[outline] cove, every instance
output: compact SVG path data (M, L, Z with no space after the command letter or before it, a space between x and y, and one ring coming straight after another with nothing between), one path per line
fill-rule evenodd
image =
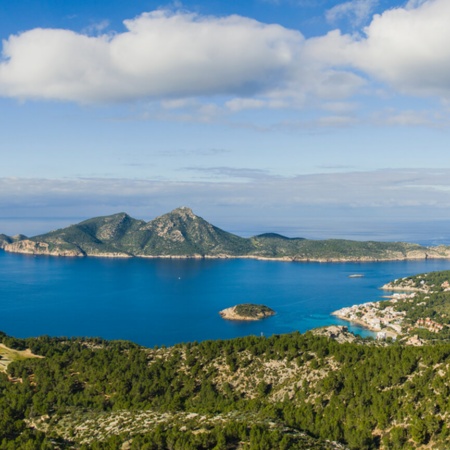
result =
M65 258L11 254L0 250L0 330L17 337L25 337L43 335L58 336L81 336L131 340L144 346L171 345L181 342L231 338L253 334L266 336L297 331L304 332L310 329L331 324L349 324L329 315L333 310L359 303L380 300L385 293L378 288L392 279L415 274L439 270L450 270L450 260L438 260L364 263L301 263L236 259L227 260L169 259L155 259ZM222 320L218 313L222 309L240 303L262 303L274 309L278 314L261 322L233 322ZM349 326L350 330L366 336L371 333L357 327ZM363 274L361 278L348 278L352 274Z

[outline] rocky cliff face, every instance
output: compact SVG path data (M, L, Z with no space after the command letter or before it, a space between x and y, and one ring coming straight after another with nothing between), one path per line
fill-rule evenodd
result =
M320 336L324 336L329 338L335 340L340 343L354 342L358 339L353 333L349 332L347 327L343 326L332 325L332 326L325 327L314 329L310 333Z
M37 242L26 239L24 240L5 245L4 249L9 252L28 254L44 255L59 256L86 256L81 250L71 249L65 249L58 247L52 247L50 243L44 242Z
M14 236L8 236L4 234L0 234L0 249L4 249L7 245L26 239L27 239L27 237L19 234Z
M11 237L4 234L0 234L0 248L3 249L4 247L12 242L12 238Z
M224 254L236 256L244 255L253 249L249 240L224 231L212 225L200 217L195 215L188 207L180 207L147 223L141 230L146 232L148 237L140 253L142 255L184 255L188 256L199 255L217 255Z

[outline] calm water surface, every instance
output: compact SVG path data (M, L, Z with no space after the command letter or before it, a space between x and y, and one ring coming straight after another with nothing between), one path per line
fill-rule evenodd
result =
M0 330L17 337L25 337L46 334L54 336L99 336L109 339L126 339L148 346L209 339L222 339L253 334L270 335L298 330L302 332L315 327L332 324L347 324L329 315L341 307L380 299L385 293L377 288L394 278L436 270L450 270L450 261L424 261L365 263L293 263L247 260L176 260L38 257L0 252ZM220 310L233 305L248 302L265 304L278 311L275 316L260 322L245 323L224 321L218 314ZM364 278L348 278L354 273L363 274ZM355 327L351 330L365 334L364 330Z

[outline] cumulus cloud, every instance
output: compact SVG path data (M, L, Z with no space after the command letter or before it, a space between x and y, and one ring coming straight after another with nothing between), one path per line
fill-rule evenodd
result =
M304 39L301 33L275 25L266 25L245 17L231 16L223 18L205 17L181 12L155 11L124 22L127 31L123 33L93 37L59 29L34 29L11 37L3 43L3 60L0 66L0 93L13 97L70 100L87 103L92 102L134 100L146 97L178 97L227 94L236 95L250 95L264 91L280 80L286 79Z
M335 23L342 19L348 19L353 26L360 26L367 22L379 2L378 0L352 0L337 5L326 11L326 18L328 22Z
M362 33L351 35L335 30L323 36L305 39L301 32L239 16L214 17L179 11L158 10L124 21L126 31L94 36L61 29L35 29L11 36L3 42L3 51L0 63L0 95L24 99L40 99L70 101L85 103L129 102L145 99L158 100L163 110L170 114L190 107L208 121L225 112L234 113L245 110L289 107L302 108L351 99L356 94L377 95L377 83L381 82L400 93L421 96L438 96L444 99L450 98L450 26L450 2L446 0L410 0L404 7L391 9L375 16ZM327 16L331 22L345 16L362 23L373 10L377 0L358 0L342 3L329 10ZM217 102L224 104L221 110L214 109Z
M446 97L450 94L450 48L448 44L450 40L450 30L448 23L450 16L450 3L446 0L431 0L421 3L417 8L407 9L394 9L374 18L373 22L365 30L367 38L363 41L355 44L355 48L349 51L354 51L355 65L391 85L401 92L429 95L442 95Z
M3 42L3 51L0 63L0 95L24 99L38 99L71 101L82 103L128 102L145 99L161 100L163 109L172 110L195 105L198 98L225 97L225 109L232 112L257 108L279 108L303 105L308 96L339 100L355 93L364 83L360 76L349 71L333 68L304 52L306 40L301 33L275 24L264 24L255 20L235 15L221 18L178 11L158 10L124 21L126 32L94 36L61 29L35 29L11 36Z
M430 0L409 0L405 6L406 9L415 9L428 1Z
M372 21L364 30L364 38L342 35L338 30L308 42L310 53L324 62L339 67L353 68L364 73L369 77L379 80L394 88L397 92L421 96L439 96L445 98L450 97L450 48L447 44L450 40L450 29L447 24L450 17L450 3L446 0L410 1L406 7L387 10L383 14L375 15Z

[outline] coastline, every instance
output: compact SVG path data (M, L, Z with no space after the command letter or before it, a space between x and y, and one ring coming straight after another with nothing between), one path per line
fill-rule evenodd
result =
M347 322L351 324L355 324L362 327L363 328L373 332L379 332L381 328L376 328L372 327L365 322L359 319L350 319L347 317L339 313L339 310L331 313L331 315L336 317Z
M277 313L264 305L246 304L239 304L219 311L219 315L225 320L238 321L259 321L267 318L272 316ZM239 310L240 307L246 307L247 309L246 313L242 314ZM251 313L249 315L248 310L250 309Z
M388 337L395 339L399 336L404 335L404 321L406 312L397 310L394 305L400 300L410 300L416 296L416 292L408 293L404 292L390 296L390 300L381 300L369 302L342 308L330 314L347 322L356 324L366 329L377 333L377 339L384 339ZM380 308L382 303L385 304Z
M380 289L388 291L409 292L428 292L422 288L418 288L406 286L393 286L389 283L384 285L380 288ZM387 296L387 298L392 298L392 296Z
M230 255L226 254L210 255L193 254L191 255L149 255L118 253L80 253L61 251L62 252L54 251L50 252L40 251L34 252L29 250L23 251L11 250L5 246L2 250L8 253L32 255L37 256L70 257L123 258L171 259L248 259L264 261L291 262L296 262L303 263L307 262L322 263L362 263L408 261L441 260L450 260L450 255L432 255L426 254L420 257L416 255L410 257L406 256L398 257L387 257L383 258L366 256L362 257L335 258L331 257L327 258L318 258L310 257L306 258L294 256L287 256L273 257L254 255ZM410 289L402 288L393 288L384 286L380 289L405 291Z
M231 307L220 311L219 314L222 318L226 320L237 321L257 321L261 319L256 317L242 316L238 315L235 311L235 307Z

